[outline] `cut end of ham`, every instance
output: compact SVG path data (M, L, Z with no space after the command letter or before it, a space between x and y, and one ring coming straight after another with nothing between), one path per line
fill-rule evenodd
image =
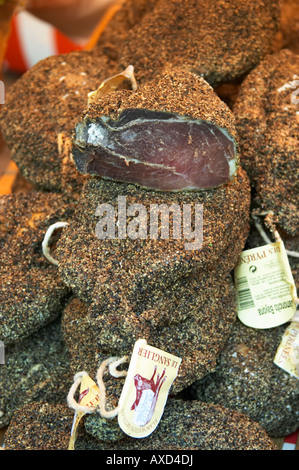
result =
M78 170L83 174L96 175L116 181L136 184L148 189L166 191L201 190L212 188L228 183L236 173L237 167L237 154L235 141L227 130L207 121L194 119L168 112L139 109L122 110L117 120L102 116L94 120L87 117L77 124L75 131L75 137L72 150L74 160Z

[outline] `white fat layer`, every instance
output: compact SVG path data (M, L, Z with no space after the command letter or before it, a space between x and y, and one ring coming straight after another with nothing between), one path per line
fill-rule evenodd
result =
M228 161L229 167L229 174L231 178L236 172L236 158L233 159Z
M88 144L97 145L105 145L107 144L108 136L108 131L104 128L94 123L91 123L88 127L88 133L87 142Z
M236 172L237 170L237 152L235 140L233 139L226 129L222 128L220 128L221 132L231 141L233 142L235 158L230 159L226 154L229 166L229 174L231 178Z

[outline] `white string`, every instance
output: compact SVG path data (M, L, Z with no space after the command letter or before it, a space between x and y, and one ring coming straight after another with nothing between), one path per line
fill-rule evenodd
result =
M272 242L268 237L262 226L259 222L256 216L257 215L252 215L255 225L258 231L263 239L267 244L271 244ZM294 251L288 250L286 248L286 254L291 257L294 257L299 258L299 253ZM280 236L278 231L276 229L272 231L276 242L281 242L282 240ZM273 215L273 212L267 212L269 213L264 213L258 214L262 216L264 215L269 216Z
M110 411L106 410L106 388L103 380L103 376L106 368L109 367L109 372L112 372L113 377L119 377L125 375L127 371L120 372L116 371L116 367L127 360L127 356L122 357L124 358L113 357L106 359L108 360L103 361L98 370L97 375L97 383L100 390L100 400L98 406L101 417L111 419L117 416L119 410L119 406Z
M125 362L127 362L128 358L128 356L125 356L109 364L109 371L110 375L117 378L126 376L127 375L127 371L126 370L120 371L117 370L117 367Z
M96 411L96 407L86 406L81 405L75 401L74 396L80 384L81 384L82 378L84 375L88 375L87 372L84 371L77 373L74 378L74 381L71 387L67 396L67 402L70 408L72 408L77 412L92 413Z
M272 242L268 237L261 224L260 224L255 216L253 216L253 219L256 227L261 236L265 242L265 243L269 244L273 243Z
M89 375L84 371L77 373L74 377L74 381L71 387L67 396L67 402L69 407L73 409L77 412L80 411L85 413L89 413L100 412L101 417L111 419L118 415L119 406L110 411L106 410L106 388L103 380L103 376L105 372L107 367L112 376L117 377L121 377L126 375L128 371L117 371L117 367L128 360L128 355L121 358L117 357L111 357L101 363L98 369L96 378L99 389L99 403L94 406L85 406L81 405L76 401L74 397L77 390L81 382L84 375Z
M59 222L52 224L47 230L42 243L42 250L44 255L52 264L57 265L58 265L58 261L52 257L50 253L49 246L49 242L52 235L55 230L59 228L67 226L69 224L66 222Z

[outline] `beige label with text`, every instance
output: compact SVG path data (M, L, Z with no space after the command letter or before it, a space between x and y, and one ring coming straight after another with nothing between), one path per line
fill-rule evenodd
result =
M299 322L293 320L288 326L285 331L282 338L281 342L278 348L274 359L274 363L281 368L287 372L291 375L299 379Z
M239 262L235 268L234 273L237 301L238 317L246 326L257 328L270 328L278 326L291 320L296 310L295 297L296 288L283 242L276 242L267 245L244 251L241 254Z
M127 375L119 402L118 423L122 430L131 437L138 438L142 438L147 436L152 433L157 426L162 416L170 388L177 375L181 359L171 354L148 345L145 340L139 340L135 343Z
M100 396L100 392L98 387L94 381L86 374L82 379L80 386L80 395L78 401L80 405L93 407L99 402ZM76 411L74 417L69 445L68 450L74 450L77 433L77 429L80 421L85 414L85 412L81 411Z

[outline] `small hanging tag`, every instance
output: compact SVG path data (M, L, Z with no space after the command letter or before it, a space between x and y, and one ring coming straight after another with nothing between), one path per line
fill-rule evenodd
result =
M130 64L125 70L120 73L108 78L102 82L98 89L89 93L88 94L88 105L92 104L98 100L102 97L115 90L119 87L120 84L126 80L129 80L131 83L133 91L137 90L137 83L134 74L134 67Z
M263 329L275 327L285 323L291 320L296 310L295 297L296 288L283 242L279 241L249 250L242 251L239 262L234 270L235 285L237 297L237 302L238 316L241 322L250 327Z
M292 322L289 324L284 333L280 344L278 348L274 359L274 363L279 367L286 371L291 375L299 379L299 318L295 315Z
M93 408L99 403L100 399L100 390L96 384L88 375L84 375L81 382L80 387L80 393L78 403L82 406L90 407ZM76 411L74 417L69 444L68 450L74 450L77 434L77 429L82 417L86 414L84 411Z
M126 379L122 391L119 402L118 422L121 429L130 436L136 438L142 438L147 436L153 432L157 426L162 416L170 388L177 375L181 360L180 358L148 345L146 340L141 339L136 342L132 354Z

